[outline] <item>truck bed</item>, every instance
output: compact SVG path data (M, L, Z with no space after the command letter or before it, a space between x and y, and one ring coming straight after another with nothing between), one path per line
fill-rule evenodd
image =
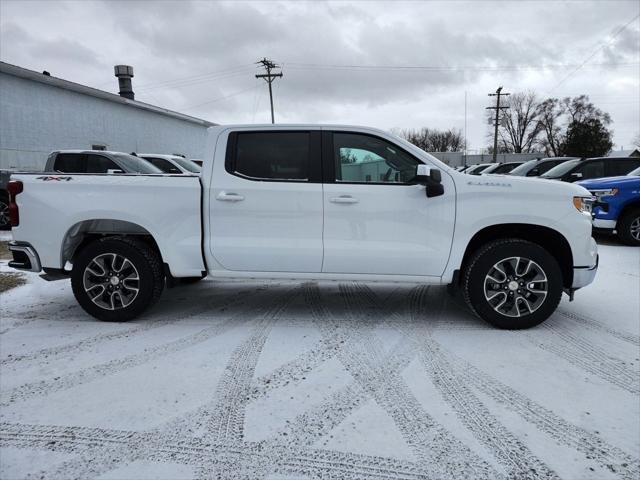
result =
M62 269L68 261L81 232L91 231L99 235L101 228L113 231L114 227L123 233L150 234L158 245L164 263L170 265L171 274L178 277L198 276L205 270L201 246L201 188L199 177L195 175L116 175L19 173L12 175L12 179L23 182L23 192L16 196L20 219L20 225L13 228L13 236L15 241L28 240L39 254L42 268Z

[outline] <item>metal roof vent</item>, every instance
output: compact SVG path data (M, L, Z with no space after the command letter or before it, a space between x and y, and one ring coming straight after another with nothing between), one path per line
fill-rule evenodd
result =
M115 65L114 68L114 75L118 78L119 88L119 95L125 98L129 99L134 100L134 93L132 89L132 79L134 75L132 66L124 65Z

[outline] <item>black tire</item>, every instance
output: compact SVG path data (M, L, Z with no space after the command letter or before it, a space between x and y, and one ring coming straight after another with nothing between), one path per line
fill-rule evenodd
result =
M503 239L488 243L474 253L463 274L463 296L470 309L481 318L494 326L503 329L523 329L532 327L543 322L555 311L561 298L563 287L562 273L556 259L547 251L539 245L520 239ZM535 271L541 271L546 281L538 280L542 276L530 277ZM510 272L502 262L517 264L508 268L516 272ZM489 280L489 274L503 282L493 282ZM546 296L534 292L546 289ZM522 258L522 266L515 260L507 259ZM502 278L499 273L502 269L507 273ZM495 270L495 265L500 265L501 270ZM503 306L498 305L504 300ZM527 260L532 263L523 263Z
M624 213L617 223L616 228L618 237L620 241L628 245L635 246L640 246L640 234L637 229L640 224L640 208L632 208L632 209Z
M10 230L11 228L9 213L8 209L9 201L8 197L4 193L0 193L0 230Z
M75 258L71 278L73 293L78 302L85 311L99 320L119 322L131 320L141 314L158 300L164 286L164 276L161 260L157 252L144 242L126 237L107 237L95 241L85 246ZM110 280L116 275L122 271L122 280ZM87 291L86 285L94 293L90 295ZM108 270L113 270L117 274L112 276ZM92 275L95 270L100 275ZM99 269L105 270L103 276ZM94 294L97 300L91 300ZM125 258L129 263L120 260ZM86 268L91 264L90 271ZM92 262L97 259L98 264ZM115 293L112 289L119 289Z

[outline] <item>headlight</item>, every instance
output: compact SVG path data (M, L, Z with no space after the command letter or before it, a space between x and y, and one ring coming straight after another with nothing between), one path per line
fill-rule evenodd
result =
M589 191L598 199L609 196L614 196L619 192L619 188L614 188L610 189L601 189L593 190Z
M576 209L582 213L591 214L592 206L594 199L593 197L584 197L574 196L573 199L573 203Z

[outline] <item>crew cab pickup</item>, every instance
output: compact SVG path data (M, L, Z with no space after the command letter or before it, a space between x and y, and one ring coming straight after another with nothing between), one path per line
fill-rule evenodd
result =
M582 181L577 183L588 189L596 199L592 212L594 229L609 232L615 231L622 242L634 246L640 246L640 167L624 176L611 177Z
M571 184L505 176L479 177L457 172L417 147L387 132L365 127L301 125L214 126L209 131L204 166L200 175L66 175L17 174L12 177L10 210L14 240L10 245L14 268L44 273L46 277L70 277L75 298L88 313L101 320L121 321L133 318L145 311L175 279L240 278L373 281L448 284L459 289L473 312L499 328L527 328L545 320L556 309L564 289L572 298L574 291L592 282L598 265L597 246L591 237L590 194L584 188Z

